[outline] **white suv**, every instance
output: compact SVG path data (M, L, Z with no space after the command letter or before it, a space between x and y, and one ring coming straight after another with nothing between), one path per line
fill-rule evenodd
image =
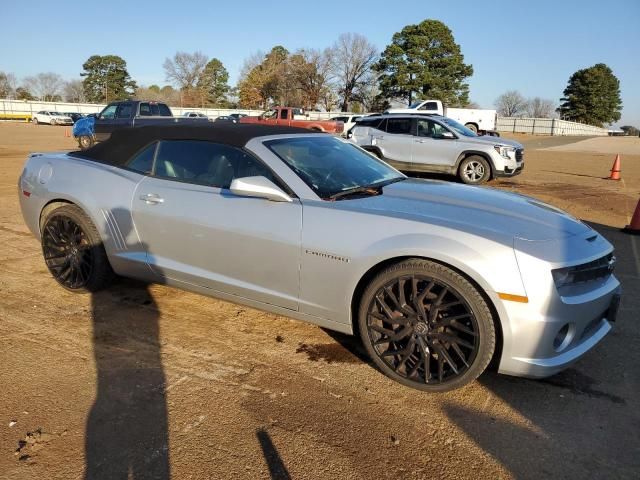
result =
M361 118L349 132L348 137L353 142L376 155L402 171L444 173L456 175L466 184L480 184L496 177L517 175L524 169L524 147L516 142L498 137L488 136L480 136L452 119L438 115L392 114L384 114Z
M32 120L34 124L44 123L52 125L73 125L73 119L69 116L57 112L51 111L40 111L33 115Z

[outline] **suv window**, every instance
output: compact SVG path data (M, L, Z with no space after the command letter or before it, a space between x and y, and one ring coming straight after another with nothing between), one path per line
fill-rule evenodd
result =
M357 121L356 126L362 127L366 127L379 129L380 125L383 121L385 119L378 117L374 117L376 118L362 118Z
M436 102L428 102L419 108L419 110L427 110L434 111L438 109L438 106Z
M189 140L176 140L172 141L160 141L156 158L154 174L159 177L221 188L228 189L233 179L252 176L264 176L275 183L279 183L269 169L256 159L240 149L226 145L203 141Z
M446 128L439 124L430 120L422 119L418 119L417 124L417 135L421 137L428 137L435 138L440 137L443 133L448 131Z
M386 132L393 134L411 134L411 127L412 119L408 118L389 118L387 121L387 125Z
M148 174L152 173L154 156L158 142L154 142L132 157L126 164L127 168L131 169L143 174Z
M100 118L105 119L111 119L115 118L115 116L118 105L108 105L103 111L100 116Z
M132 104L128 103L124 104L122 104L118 106L116 113L116 118L130 118L131 116L132 108Z

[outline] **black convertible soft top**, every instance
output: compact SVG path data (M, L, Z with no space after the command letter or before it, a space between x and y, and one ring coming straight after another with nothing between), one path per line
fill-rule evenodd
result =
M115 165L124 165L133 155L152 142L159 140L198 140L215 142L239 147L243 147L253 138L271 135L294 134L310 134L317 133L307 129L290 127L246 124L214 124L210 125L165 125L125 128L114 131L108 140L97 144L87 150L70 152L69 155Z

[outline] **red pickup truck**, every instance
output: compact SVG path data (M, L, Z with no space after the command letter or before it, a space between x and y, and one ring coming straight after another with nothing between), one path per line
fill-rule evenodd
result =
M322 120L311 120L295 118L301 116L302 110L298 108L284 107L277 107L263 113L261 116L245 116L240 119L240 123L249 123L271 125L277 125L299 127L317 131L341 134L344 128L344 123L340 121Z

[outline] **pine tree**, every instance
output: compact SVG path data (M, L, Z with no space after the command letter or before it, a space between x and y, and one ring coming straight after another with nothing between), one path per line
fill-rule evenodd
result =
M600 63L591 67L579 70L570 77L568 84L563 93L564 97L560 99L561 104L557 111L563 118L596 126L612 123L621 118L622 103L620 95L620 82L607 65Z
M96 55L92 55L83 65L84 72L79 75L86 77L83 81L84 92L88 102L100 103L128 98L133 94L136 88L136 83L130 78L127 68L125 60L118 56L114 55L108 55L104 56Z
M473 74L473 67L464 63L464 59L459 46L455 41L450 29L442 22L435 20L425 20L417 25L409 25L393 35L391 44L386 47L376 68L380 75L380 90L385 98L403 99L408 103L418 99L434 98L440 100L449 106L465 106L468 102L469 86L463 81Z

